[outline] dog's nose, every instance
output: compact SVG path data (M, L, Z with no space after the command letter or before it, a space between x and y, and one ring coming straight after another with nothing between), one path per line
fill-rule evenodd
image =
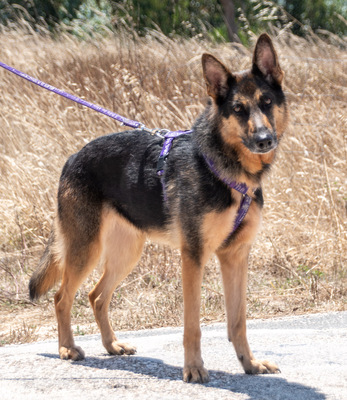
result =
M274 147L274 139L272 134L271 133L263 131L255 135L255 143L258 151L261 152L266 152L270 150Z

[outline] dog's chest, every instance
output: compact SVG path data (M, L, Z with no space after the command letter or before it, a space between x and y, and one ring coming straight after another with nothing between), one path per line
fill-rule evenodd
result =
M208 247L212 251L218 249L227 239L233 231L235 222L241 202L242 198L242 194L233 190L233 197L235 201L231 206L222 211L213 211L206 214L203 219L202 229L201 232L204 244L204 247Z

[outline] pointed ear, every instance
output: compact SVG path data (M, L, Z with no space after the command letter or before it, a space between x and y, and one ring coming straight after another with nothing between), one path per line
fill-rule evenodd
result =
M261 73L265 78L270 83L274 81L280 85L281 85L284 75L284 74L280 67L278 60L277 54L274 48L271 38L265 33L258 38L254 52L253 58L253 62L252 73Z
M203 72L207 87L207 91L210 96L216 100L219 98L224 98L227 96L229 89L230 79L232 76L226 67L217 59L213 56L205 53L202 57L202 62Z

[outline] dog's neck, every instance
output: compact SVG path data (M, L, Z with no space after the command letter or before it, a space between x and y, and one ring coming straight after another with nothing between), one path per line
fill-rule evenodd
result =
M261 180L263 176L269 169L275 155L273 151L267 154L253 154L247 149L240 150L237 146L232 146L224 142L218 125L218 121L209 118L211 105L208 105L202 115L198 118L193 126L193 139L199 151L203 157L212 160L218 173L222 180L235 181L241 183L245 183L252 191L261 186Z

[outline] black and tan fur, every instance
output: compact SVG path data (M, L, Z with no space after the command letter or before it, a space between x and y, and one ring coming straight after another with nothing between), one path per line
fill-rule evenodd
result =
M60 279L62 284L55 296L55 305L58 324L60 358L78 360L85 358L83 350L75 344L71 329L70 312L76 291L98 263L103 265L103 275L89 297L102 337L103 344L110 354L135 354L135 348L117 340L108 318L108 308L114 289L130 272L139 260L146 237L167 243L181 250L184 306L184 340L185 360L183 375L185 381L206 382L209 376L201 358L199 317L200 303L200 291L204 266L214 252L220 261L224 287L229 341L233 342L238 358L247 374L276 373L279 367L269 362L256 360L249 347L246 336L246 289L248 256L260 222L263 202L261 181L274 159L276 150L287 123L288 115L285 97L281 87L283 76L272 42L268 35L264 34L257 41L251 70L233 74L219 60L205 53L202 58L203 71L210 100L202 114L193 126L193 133L176 138L165 166L165 182L167 197L165 202L160 180L156 174L156 166L163 142L161 138L137 131L129 131L97 138L67 160L60 178L57 215L48 245L30 282L30 295L33 300L48 291ZM237 230L230 236L234 221L241 199L241 194L222 183L221 178L246 183L253 200L247 215ZM220 176L216 176L207 166L204 156L214 161Z

